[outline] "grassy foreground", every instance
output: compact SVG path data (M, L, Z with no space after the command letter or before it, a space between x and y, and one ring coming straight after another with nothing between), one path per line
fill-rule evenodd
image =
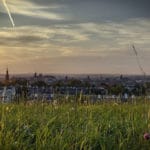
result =
M0 149L7 150L11 149L28 150L32 149L43 150L61 150L88 149L95 150L99 149L106 150L119 150L117 149L127 150L131 149L132 150L148 150L150 146L150 141L143 139L143 133L150 131L150 102L144 102L146 101L132 104L125 103L121 104L114 103L114 102L83 106L80 105L76 106L72 104L56 105L41 104L39 103L30 105L18 104L0 104Z

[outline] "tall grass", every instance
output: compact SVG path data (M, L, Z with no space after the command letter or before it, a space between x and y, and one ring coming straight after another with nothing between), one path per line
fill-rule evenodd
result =
M32 149L43 150L61 150L88 149L95 150L99 149L106 150L115 150L120 149L124 150L131 149L131 150L138 149L143 149L147 150L150 146L150 141L143 140L143 133L150 131L150 102L144 101L131 104L127 103L121 103L109 102L92 105L81 105L67 104L55 105L39 103L35 103L31 105L17 104L0 104L0 149L8 150L11 149L19 149L28 150Z

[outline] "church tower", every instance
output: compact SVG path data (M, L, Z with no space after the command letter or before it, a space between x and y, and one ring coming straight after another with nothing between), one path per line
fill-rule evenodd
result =
M10 80L9 79L9 72L7 67L6 71L5 80L5 84L8 85Z

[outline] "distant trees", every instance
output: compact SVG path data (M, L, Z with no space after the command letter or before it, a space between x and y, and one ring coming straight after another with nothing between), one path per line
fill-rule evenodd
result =
M47 83L43 81L36 81L30 85L34 86L43 87L47 86Z
M14 84L19 85L26 86L28 81L25 79L18 79L16 80L15 80Z
M139 85L137 84L132 92L133 93L136 95L146 95L146 87L143 85Z
M68 81L68 86L70 86L81 87L82 85L82 81L81 81L77 79L72 79Z
M72 87L80 87L85 86L83 82L80 80L72 78L73 79L62 80L54 81L56 82L52 85L55 87L67 86ZM87 84L88 86L88 83Z
M110 87L109 88L109 93L112 94L118 95L123 93L125 89L123 86L124 85L118 84L116 84Z

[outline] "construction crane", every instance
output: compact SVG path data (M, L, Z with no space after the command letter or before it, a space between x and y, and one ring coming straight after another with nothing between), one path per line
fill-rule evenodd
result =
M140 62L140 61L137 50L136 49L134 45L132 45L132 48L134 53L136 57L137 64L141 72L144 77L145 80L146 74Z
M146 74L140 62L140 59L138 55L138 51L136 49L134 45L132 45L132 48L136 58L137 64L143 76L144 88L146 89L147 87L145 82L146 76ZM141 94L142 92L142 86L141 88ZM146 91L144 92L148 93Z

